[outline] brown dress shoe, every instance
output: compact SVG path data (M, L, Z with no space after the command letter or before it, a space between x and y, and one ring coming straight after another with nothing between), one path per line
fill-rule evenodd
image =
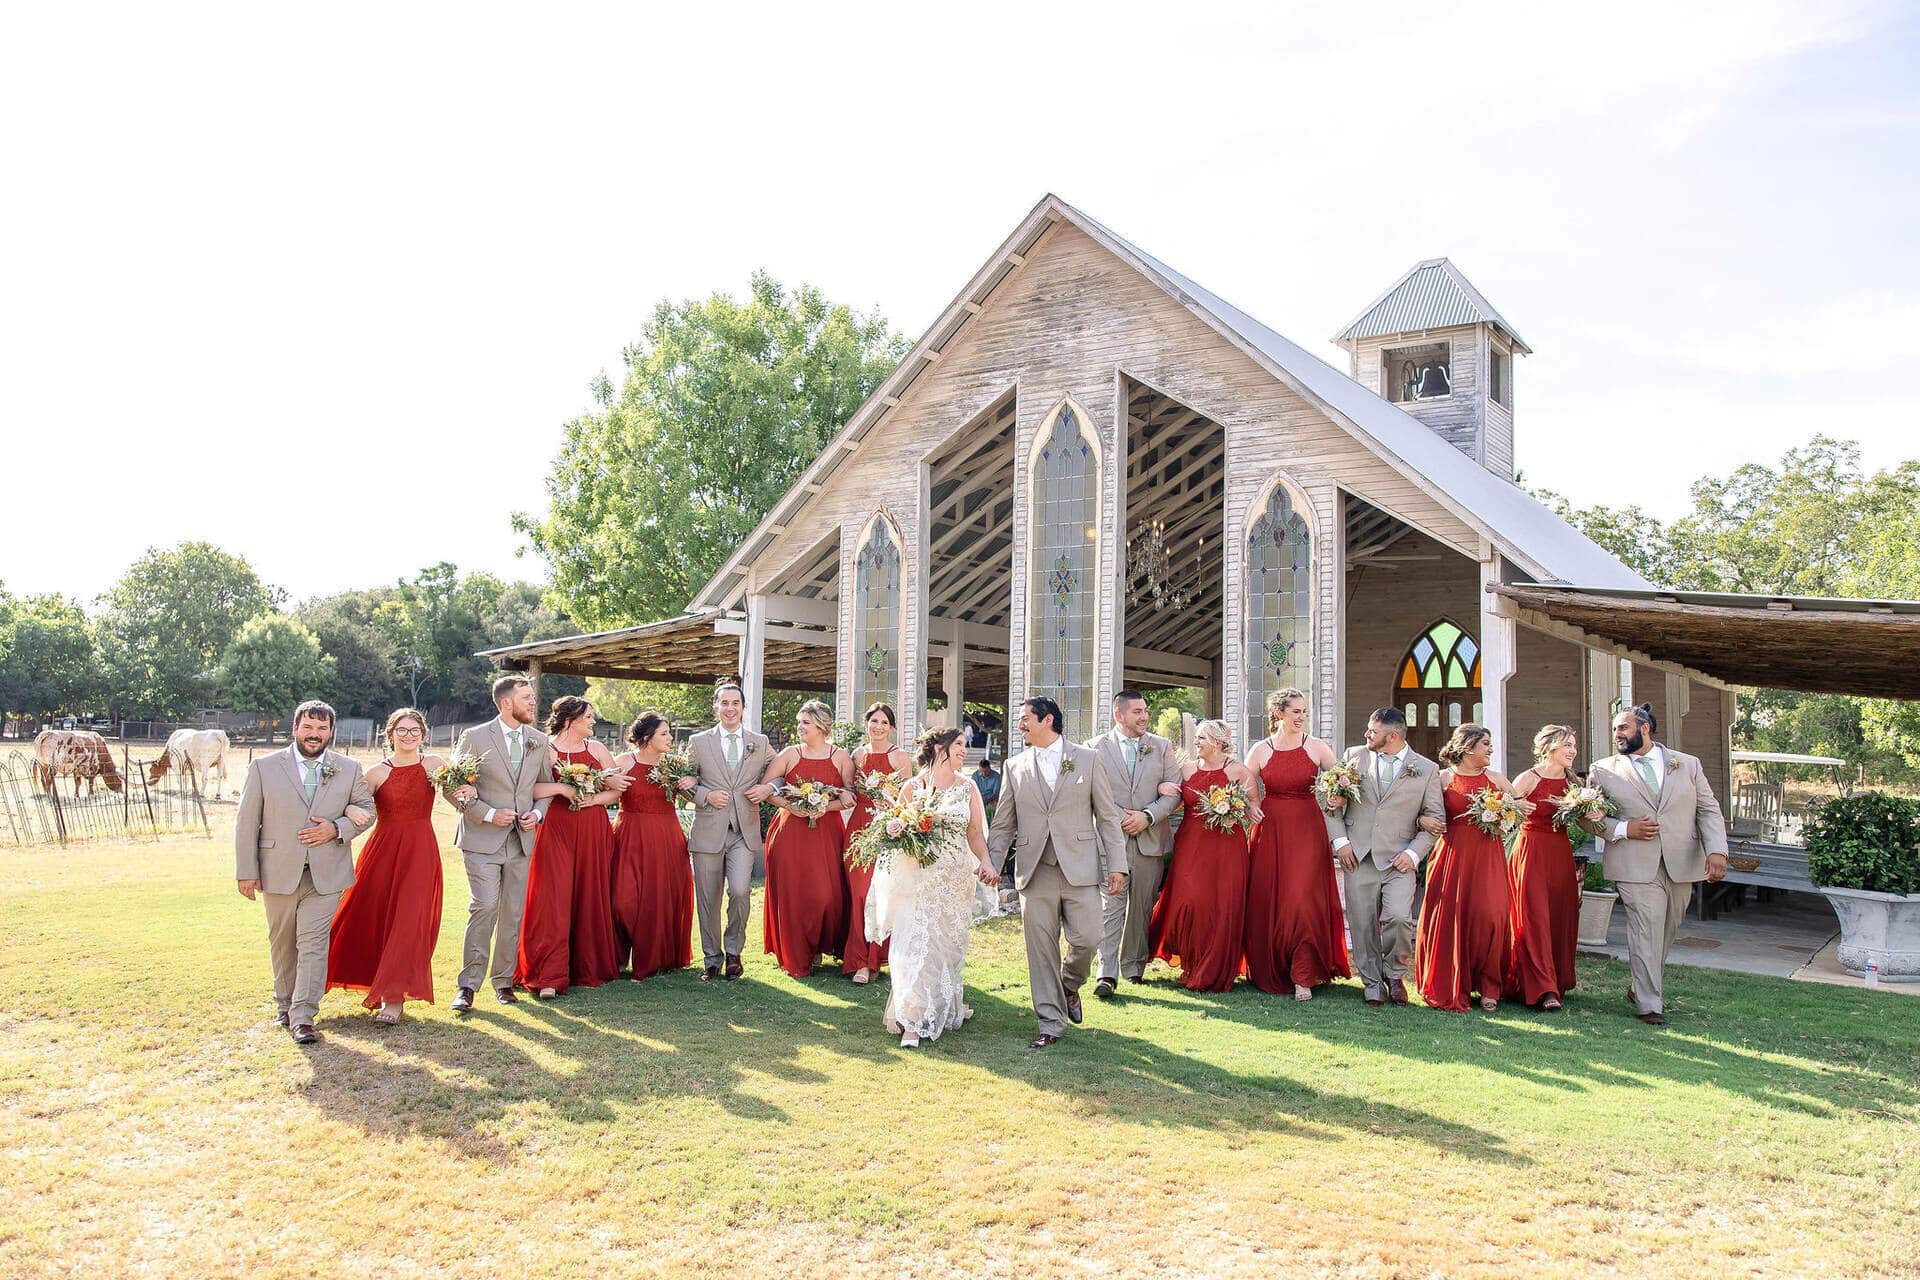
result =
M1094 992L1097 998L1108 999L1115 994L1117 986L1116 978L1102 977L1096 981Z
M496 988L496 996L499 1003L504 1004L513 1004L519 1002L519 998L511 986Z
M729 953L726 957L724 973L728 980L738 979L744 974L744 968L740 956Z
M1082 1001L1078 991L1066 994L1065 1009L1066 1015L1071 1023L1078 1025L1082 1023L1083 1010Z
M290 1026L290 1034L295 1043L303 1045L316 1043L320 1038L319 1034L311 1023L303 1023Z
M1636 1014L1638 1020L1648 1025L1658 1027L1664 1027L1668 1025L1668 1021L1661 1012L1648 1012Z
M705 966L701 975L701 981L705 982L709 982L720 978L721 974L720 966L710 965Z
M1390 981L1388 988L1388 998L1393 1004L1404 1005L1409 1004L1409 998L1403 979L1395 978Z
M1038 1050L1046 1048L1059 1041L1061 1037L1053 1034L1043 1033L1030 1042L1029 1048Z
M451 1011L456 1013L470 1011L473 1007L475 993L473 988L460 987L456 996L449 1006Z
M275 1025L283 1029L289 1027L290 1023L288 1012L283 1010L276 1013L274 1020Z

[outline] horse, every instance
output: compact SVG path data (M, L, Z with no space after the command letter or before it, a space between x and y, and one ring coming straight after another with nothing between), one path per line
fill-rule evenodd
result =
M51 790L57 777L73 777L76 791L81 780L86 781L88 794L92 794L96 780L104 780L110 792L121 792L126 785L116 766L110 749L101 735L91 731L46 729L37 734L33 742L35 760L34 773L36 780L44 789Z
M227 733L220 729L202 730L183 728L170 733L164 752L149 767L148 782L156 782L171 769L183 772L190 766L195 775L214 784L213 798L218 799L227 780L225 757L230 745Z

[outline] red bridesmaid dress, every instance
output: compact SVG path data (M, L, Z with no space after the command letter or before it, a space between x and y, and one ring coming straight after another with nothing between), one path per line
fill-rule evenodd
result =
M1504 846L1500 838L1480 830L1466 815L1472 794L1494 784L1484 775L1471 776L1455 773L1443 795L1448 824L1428 863L1426 893L1420 914L1415 952L1415 980L1428 1006L1461 1013L1467 1010L1471 993L1498 1000L1502 992L1510 962L1511 899Z
M847 866L845 872L849 890L849 917L842 964L843 971L852 974L863 968L875 972L887 963L889 943L884 941L877 944L868 941L865 930L865 903L875 868ZM848 842L871 821L875 809L866 796L855 791L855 808L846 816L846 834ZM884 769L860 770L866 776L877 781L887 779L891 772Z
M378 823L359 858L354 882L343 894L331 924L327 989L366 991L364 1003L368 1008L415 999L433 1001L431 959L439 933L442 903L442 857L430 817L436 794L423 763L394 768L373 797Z
M848 935L849 889L843 859L847 827L839 812L829 812L810 827L808 819L782 811L775 817L765 846L764 948L791 977L806 978L822 954L838 954ZM837 788L843 786L840 771L831 758L811 759L802 756L786 775L788 784L809 780Z
M1245 972L1255 988L1268 993L1290 993L1295 985L1313 988L1350 974L1343 918L1329 837L1313 784L1319 772L1304 746L1272 751L1260 774L1265 790L1261 821L1253 834L1245 922Z
M1184 817L1176 836L1166 880L1149 920L1148 945L1154 955L1181 970L1181 983L1189 989L1222 992L1229 990L1241 969L1249 864L1249 836L1238 828L1218 832L1208 827L1199 809L1200 799L1209 788L1227 782L1226 770L1197 770L1183 785Z
M662 971L684 968L691 964L691 931L694 906L694 888L686 840L673 799L664 788L648 779L649 766L637 763L631 767L632 784L620 797L618 821L614 830L611 890L616 966L631 957L630 976L637 981Z
M529 866L527 895L520 934L516 983L534 992L550 987L562 995L572 986L598 986L612 979L618 971L611 903L612 831L604 805L573 810L564 796L554 796L541 822ZM564 763L594 764L590 751L567 752L553 749L554 768Z
M1569 835L1553 827L1554 799L1568 790L1568 779L1542 779L1527 798L1538 805L1522 826L1510 864L1512 960L1506 985L1531 1006L1550 998L1561 998L1574 987L1580 892Z

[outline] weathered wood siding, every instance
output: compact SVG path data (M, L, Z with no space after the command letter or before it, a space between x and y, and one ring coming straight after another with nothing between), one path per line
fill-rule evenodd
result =
M1547 723L1567 724L1579 731L1583 754L1587 743L1584 646L1523 626L1518 626L1516 669L1508 684L1507 741L1495 743L1496 761L1504 760L1509 778L1532 764L1532 736Z
M1432 556L1436 559L1351 567L1347 573L1345 719L1335 744L1340 749L1362 743L1370 711L1393 703L1400 663L1410 645L1430 624L1446 617L1479 641L1480 568L1477 560L1459 554L1417 532L1397 543L1390 554L1398 556Z
M1698 757L1723 812L1731 812L1730 743L1731 726L1725 714L1724 704L1728 699L1719 689L1690 680L1689 709L1684 719L1684 751Z

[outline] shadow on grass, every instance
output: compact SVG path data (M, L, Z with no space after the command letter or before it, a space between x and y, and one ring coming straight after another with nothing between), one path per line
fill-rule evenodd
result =
M362 1016L332 1017L323 1024L328 1038L310 1052L314 1075L303 1096L332 1116L381 1137L422 1136L445 1141L461 1154L497 1163L510 1157L510 1145L498 1135L530 1120L587 1126L615 1121L622 1112L678 1096L706 1099L742 1121L803 1125L807 1119L766 1096L768 1079L798 1086L832 1086L860 1089L892 1072L913 1073L929 1058L955 1061L1064 1101L1069 1111L1149 1126L1337 1141L1346 1131L1403 1138L1485 1163L1528 1164L1496 1135L1389 1100L1321 1090L1255 1065L1231 1070L1108 1026L1083 1025L1043 1054L1026 1048L1033 1024L1023 985L969 986L974 1020L918 1051L900 1050L880 1025L886 986L855 988L834 972L800 982L752 971L744 982L705 984L690 972L575 991L559 1001L477 1011L462 1021L422 1018L384 1029Z

